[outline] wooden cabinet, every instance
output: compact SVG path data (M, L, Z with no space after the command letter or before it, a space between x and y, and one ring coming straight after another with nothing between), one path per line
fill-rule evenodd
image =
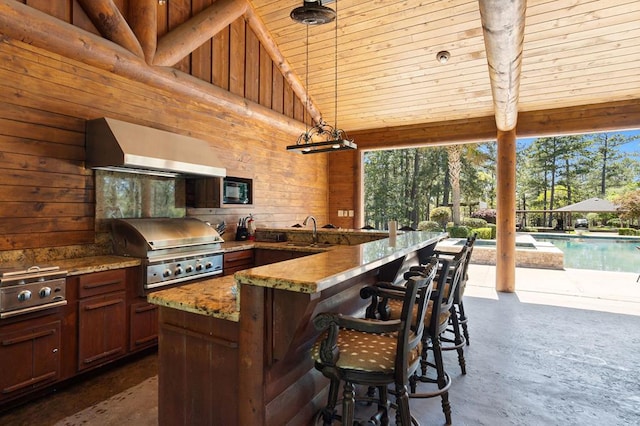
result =
M78 370L82 370L108 362L125 354L127 349L126 275L125 269L121 269L84 275L79 277L78 328Z
M54 382L60 377L60 367L61 321L47 317L34 320L26 320L7 326L0 327L0 365L2 369L0 376L0 401L7 400Z
M224 275L231 275L236 272L245 269L250 268L254 266L254 249L249 249L247 250L243 250L225 253L224 256L224 260L223 271Z
M307 256L316 253L298 251L286 250L257 249L255 250L255 266L261 266L278 262L292 259Z
M129 340L129 351L137 351L157 344L158 334L158 306L147 302L146 299L140 298L135 303L131 303L129 310L130 320L129 331L130 335Z

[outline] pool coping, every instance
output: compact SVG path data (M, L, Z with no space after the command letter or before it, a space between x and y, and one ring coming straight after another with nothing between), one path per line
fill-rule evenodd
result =
M532 248L517 246L515 255L516 267L564 270L564 253L550 242L537 242L534 237L529 234L516 233L516 244L520 243L531 244ZM476 244L471 257L471 263L475 264L490 265L496 265L496 250L495 246L491 246ZM457 238L449 238L438 243L436 249L440 251L451 252L456 252L460 250L460 244L467 239ZM496 241L494 240L477 240L480 241Z

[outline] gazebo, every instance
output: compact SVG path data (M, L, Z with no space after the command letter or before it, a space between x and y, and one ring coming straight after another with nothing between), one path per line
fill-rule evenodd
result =
M569 223L571 223L571 213L575 212L586 213L608 213L617 212L617 206L605 199L595 197L573 204L559 208L554 210L554 212L561 213L564 217L567 213L569 216Z

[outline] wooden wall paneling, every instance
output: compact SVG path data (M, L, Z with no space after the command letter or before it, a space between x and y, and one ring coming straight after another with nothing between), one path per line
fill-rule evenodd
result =
M271 108L275 111L282 113L284 113L284 78L283 76L275 64L273 62L272 67L273 82L272 85L272 95Z
M293 118L296 120L304 122L305 116L305 109L303 104L300 99L296 96L294 94L293 103Z
M217 86L226 90L230 90L230 25L227 28L221 31L212 38L212 83Z
M158 5L157 16L157 37L159 38L163 35L169 31L168 19L169 21L169 2L164 2L166 3L162 5Z
M246 24L244 19L238 19L230 25L229 70L229 91L234 94L245 97L245 70L246 66L245 62L246 50L246 34L245 30Z
M66 22L70 24L72 15L71 10L71 0L59 0L55 1L47 0L28 0L23 2L27 5L50 15Z
M43 208L43 215L33 215L28 219L16 218L11 227L22 230L27 229L30 221L43 231L36 236L19 233L4 236L1 249L34 248L79 244L95 244L99 236L93 228L93 211L94 207L93 172L82 167L84 119L107 116L205 139L213 148L212 154L219 158L229 170L253 177L256 184L255 204L252 210L261 226L287 226L302 221L307 214L315 214L321 224L327 222L326 156L303 156L285 152L284 146L297 138L299 125L288 128L239 115L194 93L192 97L180 88L180 73L169 73L175 77L175 90L169 85L152 86L142 72L141 81L86 63L6 37L0 45L0 88L7 96L0 100L0 118L10 124L0 126L2 130L8 129L11 135L0 135L0 152L5 153L6 163L0 163L0 172L12 178L12 184L0 186L1 201L6 201L4 213L16 212L19 205L47 204L59 194L64 194L65 203L74 207L65 210L54 206ZM230 223L247 214L247 209L207 209L197 212L198 216L217 223L222 217ZM52 180L45 171L48 164L61 175ZM40 128L39 137L24 133L29 127ZM24 196L17 195L29 175L35 178L25 186ZM228 53L244 60L244 48L238 53L232 48ZM15 170L21 161L29 165L29 171ZM45 185L53 181L58 182L56 188ZM245 28L242 18L235 26ZM247 102L248 108L263 107ZM56 227L61 232L49 232Z
M246 32L245 77L245 98L257 103L260 101L260 45L259 41L251 29L247 25L245 34Z
M264 47L260 43L259 52L259 103L264 106L270 108L272 107L273 74L273 63Z
M169 31L175 28L187 20L191 17L191 0L172 0L166 2L165 7L168 7L168 27ZM191 55L187 55L187 56L171 67L189 74L191 73Z
M207 41L201 46L192 52L191 56L192 60L191 71L193 76L207 82L211 83L213 79L212 74L212 40Z
M72 0L72 11L71 22L73 25L92 33L98 35L100 34L98 30L92 22L79 4L77 0Z
M294 92L290 85L286 84L284 85L283 100L283 114L288 117L294 118L294 101L295 97Z

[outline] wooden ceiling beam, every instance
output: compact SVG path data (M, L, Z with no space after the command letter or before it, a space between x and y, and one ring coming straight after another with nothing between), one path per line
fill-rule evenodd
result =
M269 54L273 62L278 68L294 92L302 102L315 123L320 123L322 120L322 115L315 103L311 98L298 76L293 69L282 53L262 20L256 13L250 4L245 13L245 19L258 38L262 45ZM292 25L295 25L292 20Z
M138 1L129 3L129 19L131 28L142 48L146 62L149 64L153 63L153 59L155 55L157 47L158 27L158 4L157 0L136 0Z
M216 2L166 34L158 40L157 49L152 65L169 66L174 65L245 13L248 8L247 0L217 0Z
M101 34L105 38L121 46L139 57L144 57L145 55L141 46L138 40L119 10L112 0L77 0L80 5L91 21Z
M524 36L526 5L526 0L512 0L507 2L503 0L479 0L479 5L490 77L496 123L498 129L502 131L509 131L516 127L518 115L518 107Z

